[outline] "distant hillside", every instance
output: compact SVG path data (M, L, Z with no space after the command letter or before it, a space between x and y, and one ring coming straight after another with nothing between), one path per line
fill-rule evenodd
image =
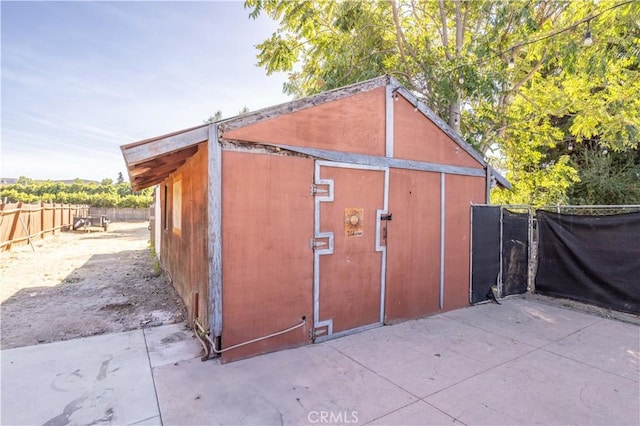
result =
M56 183L73 184L77 179L55 180L45 180L31 179L35 183L40 183L50 181ZM18 178L0 178L0 183L9 185L11 184L15 184L18 182ZM100 184L100 181L83 179L80 179L81 183L86 184L91 183Z

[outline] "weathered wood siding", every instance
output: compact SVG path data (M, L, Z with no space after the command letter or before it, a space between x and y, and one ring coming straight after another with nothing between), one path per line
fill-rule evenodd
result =
M224 132L225 138L258 142L274 143L304 147L308 147L363 154L385 156L385 88L381 87L372 90L288 114L281 115L249 126Z
M310 343L309 333L313 318L313 254L308 243L313 235L314 202L310 192L313 176L314 161L306 158L238 152L222 151L222 178L223 186L222 217L223 287L222 291L223 313L222 347L227 347L273 333L298 324L305 315L307 322L305 326L282 335L228 351L223 354L224 362L294 346Z
M293 326L303 314L310 320L304 329L229 351L223 355L224 362L310 342L308 333L313 312L313 256L308 244L313 231L313 198L308 194L313 175L313 160L299 157L223 151L223 186L223 348ZM469 287L469 215L471 202L484 202L485 178L445 174L445 194L441 192L441 173L390 168L389 209L394 218L388 224L385 307L385 322L391 323L468 305ZM308 147L380 156L385 156L385 89L379 88L225 132L223 138ZM401 97L393 106L394 127L393 136L393 157L483 170L483 165L452 140L439 128ZM341 311L340 294L330 296L325 292L321 309ZM444 232L444 269L441 270L441 236ZM440 289L442 273L444 307L440 309ZM444 196L444 227L441 231L441 209ZM339 260L336 253L328 260Z
M485 180L477 177L447 175L445 179L445 255L444 310L451 310L469 305L470 273L470 219L471 203L483 204L485 196Z
M385 323L391 323L435 313L439 310L440 256L440 173L434 173L408 170L390 169L390 189L389 210L393 215L393 220L387 223L388 229L387 252L387 275L385 309Z
M430 162L434 163L483 169L482 165L448 136L430 120L425 117L419 112L405 99L400 97L394 104L394 158Z
M334 333L340 332L380 322L382 252L375 252L376 242L376 211L385 207L383 198L385 175L383 171L354 169L338 167L323 167L321 173L323 179L333 180L333 202L321 202L320 231L334 233L334 247L333 254L320 256L320 274L319 319L332 319ZM361 211L359 222L361 234L354 238L345 231L345 214L355 208Z
M394 322L440 312L441 236L441 174L408 170L390 169L389 211L393 214L393 221L388 223L387 277L385 307L385 322ZM469 295L469 261L470 203L484 203L485 178L445 174L444 212L444 278L443 311L468 305ZM483 166L401 96L394 104L394 157L403 159L474 168L482 170Z
M198 144L198 151L181 167L160 184L160 201L162 208L162 214L157 220L161 221L161 262L168 273L174 286L186 305L190 324L196 316L206 328L208 325L208 301L207 228L208 224L207 207L207 144ZM180 180L181 198L179 203L173 199L175 182ZM181 209L179 214L173 210L174 205L180 205ZM181 224L173 223L176 217L181 217Z
M435 115L392 79L381 78L237 117L129 145L123 148L134 186L144 187L165 178L159 187L161 260L188 308L190 321L196 317L220 339L223 363L311 342L314 315L314 255L310 243L314 233L314 197L311 192L318 158L318 179L333 179L333 203L325 199L317 213L321 230L344 228L349 209L362 211L364 234L359 234L361 247L334 234L334 253L319 260L319 322L332 325L334 333L380 322L381 313L386 324L465 306L469 304L470 234L470 205L485 202L486 178L484 161ZM376 212L385 208L384 189L388 186L388 210L394 218L378 226ZM277 336L230 348L300 324L304 316L304 326ZM376 244L386 240L386 263ZM208 158L206 138L210 139L216 154ZM380 294L382 269L385 268L385 295ZM365 260L354 266L354 253ZM212 169L210 193L207 166ZM358 310L350 303L360 296ZM209 254L207 236L211 236L212 250ZM216 295L209 299L209 284Z

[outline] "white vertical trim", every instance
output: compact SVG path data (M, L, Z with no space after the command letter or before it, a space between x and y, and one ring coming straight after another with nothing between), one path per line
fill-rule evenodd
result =
M439 301L439 305L440 309L444 309L444 288L445 248L445 198L445 174L441 172L441 181L440 190L441 194L440 201L440 278Z
M387 256L386 249L386 245L382 246L380 250L375 250L381 252L381 271L380 284L381 282L380 291L380 323L384 323L385 309L386 278L386 260ZM378 215L384 214L388 214L388 211L377 210ZM378 225L380 222L378 219Z
M322 179L320 175L321 171L321 166L328 165L320 161L316 161L314 172L314 185L328 185L328 195L314 195L314 241L312 241L312 248L314 247L315 239L324 238L328 238L328 247L324 249L314 249L314 263L313 296L313 310L314 318L313 329L327 326L327 337L333 335L333 326L332 319L321 321L319 317L320 301L320 256L334 253L334 236L333 232L320 232L320 208L321 202L333 202L334 198L334 181L331 179Z
M490 205L491 186L492 170L491 166L487 164L486 167L486 177L485 202Z
M389 168L385 168L384 171L385 171L384 186L384 198L383 202L385 211L389 212L388 211L389 193Z
M394 109L393 88L389 85L387 85L385 95L385 153L386 157L392 158L394 154Z
M334 180L321 178L321 167L333 167L366 170L384 171L383 205L384 210L377 209L376 226L375 251L382 253L381 260L381 266L380 324L384 324L384 310L386 286L386 246L382 246L380 233L381 225L380 215L388 213L389 171L387 167L370 166L320 160L316 160L314 171L314 185L327 185L329 189L327 195L316 195L314 199L314 239L310 245L314 248L314 240L320 238L328 238L328 247L324 249L314 249L313 295L314 323L313 328L327 327L327 334L320 338L316 338L316 342L351 333L354 330L347 330L334 335L332 319L320 320L319 314L320 304L320 255L334 254L334 232L320 232L320 210L321 202L332 202L334 198ZM375 325L367 325L363 328L371 327Z
M222 166L221 151L221 146L218 140L217 124L211 124L209 128L208 145L208 187L207 191L208 205L208 259L209 271L208 278L210 313L210 327L214 338L222 335L222 209L222 193L221 170Z
M386 291L386 281L387 247L388 235L387 235L381 261L382 262L381 273L381 291L380 322L384 324L385 309ZM384 198L383 202L384 204L385 214L389 214L389 169L385 169L384 188ZM392 149L393 147L393 138L392 140ZM388 226L388 222L386 225Z
M386 284L386 265L387 261L386 242L384 246L381 245L381 238L380 234L381 230L381 216L389 214L388 208L389 188L389 169L385 169L384 181L383 202L384 210L377 209L376 214L376 244L375 251L381 252L381 275L380 280L381 284L380 303L380 323L384 324L385 308Z

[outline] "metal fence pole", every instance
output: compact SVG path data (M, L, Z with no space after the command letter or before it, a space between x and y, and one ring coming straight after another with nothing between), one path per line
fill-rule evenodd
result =
M504 206L500 206L500 213L499 228L500 232L499 239L499 270L497 283L498 289L497 293L499 297L503 297L503 237L503 218Z

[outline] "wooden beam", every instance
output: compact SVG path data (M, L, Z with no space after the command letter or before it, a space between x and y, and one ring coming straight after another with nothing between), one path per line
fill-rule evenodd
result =
M132 187L136 191L140 190L159 183L180 167L185 164L186 160L195 154L199 150L198 146L194 146L160 157L152 159L131 167L128 170Z
M164 139L176 135L184 133L200 128L207 127L207 123L189 128L180 130L166 134L134 142L127 144L121 146L121 149L130 149L140 145L142 145L162 139Z
M512 187L511 183L503 176L495 170L496 169L491 168L491 176L495 177L496 180L499 185L506 189L511 189Z
M137 177L132 183L132 188L136 191L152 186L161 182L164 180L186 162L186 160L184 161L173 165L169 168L165 169L163 173L158 173L141 177Z
M130 177L135 177L151 173L163 172L164 169L169 168L178 163L184 164L184 161L196 153L198 149L187 149L175 154L171 154L165 157L155 159L138 165L129 170Z
M134 179L138 176L143 175L147 173L153 169L153 167L147 166L144 167L138 166L128 171L130 178Z
M491 181L492 170L491 166L487 165L486 170L486 178L485 186L486 184L485 193L485 203L490 204L491 183Z
M126 163L130 169L134 166L147 161L190 147L202 142L206 142L208 137L208 127L198 127L191 130L142 144L131 147L125 146L121 147Z
M305 155L314 158L332 161L363 165L425 171L432 172L471 176L485 177L486 173L484 168L475 168L409 160L402 159L334 151L321 149L293 146L271 143L260 142L259 145L265 146L269 146ZM242 141L224 139L222 140L237 143L242 143ZM246 143L252 143L252 141L243 141Z
M222 299L223 295L222 274L222 167L221 145L219 141L217 125L211 125L209 134L208 151L208 224L207 228L208 236L208 279L210 315L209 324L215 342L222 333Z
M387 84L385 92L385 153L386 157L394 157L394 109L393 90L391 86Z

